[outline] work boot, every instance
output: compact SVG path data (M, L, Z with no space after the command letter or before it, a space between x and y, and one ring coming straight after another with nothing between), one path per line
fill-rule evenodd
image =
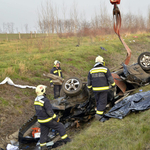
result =
M62 140L66 145L67 142L71 142L71 139L68 137Z
M95 114L95 118L100 121L103 116L104 115Z

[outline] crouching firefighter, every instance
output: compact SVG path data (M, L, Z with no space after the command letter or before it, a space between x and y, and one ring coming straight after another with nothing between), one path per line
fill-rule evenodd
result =
M50 128L55 130L60 134L61 138L64 143L70 142L71 140L67 135L64 127L62 123L58 122L58 118L54 112L53 113L52 106L49 100L46 96L46 86L42 85L38 85L35 90L37 95L37 97L35 99L34 104L38 121L40 125L41 134L40 137L40 144L41 150L47 150L47 146L49 141L48 140L48 136L49 130Z
M95 116L96 119L100 120L104 114L104 112L106 108L107 102L107 98L109 86L110 84L113 87L115 87L115 83L113 78L111 74L109 69L106 66L105 68L105 63L103 57L99 56L97 56L95 60L95 64L93 68L89 71L88 76L88 86L89 92L90 94L92 90L93 92L95 97L97 108L97 110Z

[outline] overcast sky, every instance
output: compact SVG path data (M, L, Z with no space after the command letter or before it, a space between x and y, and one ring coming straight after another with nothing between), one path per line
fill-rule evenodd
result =
M95 13L95 12L99 13L100 5L103 6L107 7L107 11L112 15L112 12L113 6L110 2L110 0L0 0L0 26L2 30L2 27L3 23L13 22L16 29L17 28L22 31L19 32L23 32L25 23L26 24L28 24L29 29L33 31L36 30L36 25L38 17L37 16L38 8L40 11L41 5L41 4L45 5L46 1L50 1L58 7L60 15L62 12L63 4L63 2L66 9L66 11L69 15L70 10L75 2L76 5L77 3L77 8L79 13L84 13L87 18L91 18ZM121 4L117 6L119 6L121 13L126 13L130 11L133 14L141 14L146 17L148 16L148 9L150 6L150 0L121 0Z

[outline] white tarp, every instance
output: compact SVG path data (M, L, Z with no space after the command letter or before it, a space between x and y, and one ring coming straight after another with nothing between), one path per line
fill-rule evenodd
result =
M6 77L0 84L1 85L7 83L10 85L12 85L19 88L29 88L36 89L36 87L35 86L21 85L14 84L14 82L8 77Z
M18 150L20 149L16 146L9 144L8 144L6 148L6 150Z

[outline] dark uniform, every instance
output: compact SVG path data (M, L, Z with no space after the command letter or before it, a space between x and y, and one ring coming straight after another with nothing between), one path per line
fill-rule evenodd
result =
M51 78L50 80L50 85L54 85L54 96L55 99L59 97L60 97L60 91L62 86L60 85L55 85L54 84ZM54 66L50 72L51 73L58 76L63 78L62 73L62 71L60 67L57 69L55 65Z
M109 69L108 68L104 66L99 63L98 63L96 64L95 64L93 68L89 71L88 78L88 88L89 90L93 90L93 94L94 93L97 105L97 109L96 114L101 115L103 115L105 109L107 104L107 97L109 86L110 83L113 86L115 86L115 83Z
M37 96L34 103L35 108L37 117L40 124L41 133L40 138L40 145L41 147L46 146L46 142L48 142L48 136L49 130L50 128L56 130L60 135L63 140L67 138L67 136L66 132L62 123L58 122L57 123L58 117L54 113L52 109L52 105L50 103L49 99L45 98L47 97L45 96L41 95L43 96Z

